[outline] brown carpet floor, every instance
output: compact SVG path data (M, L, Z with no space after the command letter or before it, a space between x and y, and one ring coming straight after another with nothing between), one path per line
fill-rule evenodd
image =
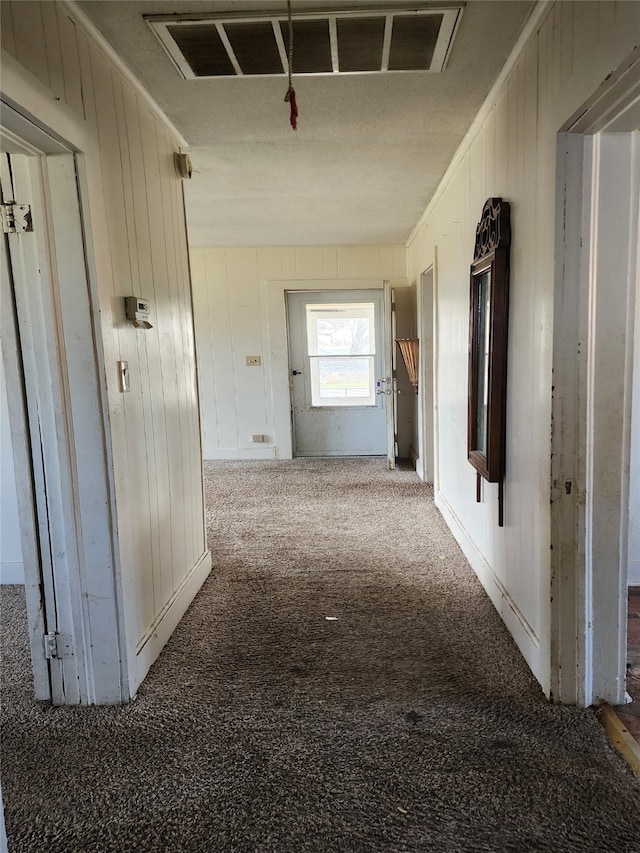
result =
M622 853L640 850L640 784L609 745L594 711L552 706L546 702L500 620L433 505L430 491L407 469L387 473L381 459L297 460L290 462L206 463L208 527L215 568L132 703L118 708L55 708L32 701L23 597L20 588L2 588L2 778L10 853L104 853L132 851L254 851L262 853L366 853L384 851Z

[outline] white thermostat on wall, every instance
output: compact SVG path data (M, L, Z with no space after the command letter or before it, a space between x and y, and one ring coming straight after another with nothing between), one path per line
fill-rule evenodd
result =
M148 300L133 296L125 297L125 307L127 319L131 321L135 327L149 329L153 327L149 321L150 313L150 304Z

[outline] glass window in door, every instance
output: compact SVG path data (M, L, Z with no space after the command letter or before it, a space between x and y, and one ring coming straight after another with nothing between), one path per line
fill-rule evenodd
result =
M376 406L375 387L375 306L373 302L362 303L307 304L306 311L307 343L311 382L311 405L315 407L356 406Z

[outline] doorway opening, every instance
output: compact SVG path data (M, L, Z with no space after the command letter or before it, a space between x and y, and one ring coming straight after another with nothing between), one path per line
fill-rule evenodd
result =
M6 224L2 236L2 355L6 376L11 439L15 473L35 697L61 705L98 704L121 702L126 696L126 665L121 602L116 582L117 569L113 524L115 505L111 470L106 381L86 197L88 192L82 155L3 102L0 165L1 191Z
M629 524L633 491L632 472L639 470L637 414L632 418L639 349L637 311L640 300L638 262L640 167L640 59L635 55L610 77L558 136L558 240L554 335L554 364L551 531L552 535L552 696L557 701L587 705L607 702L614 705L626 702L626 645L628 581L630 551Z
M383 456L387 451L386 417L387 394L384 370L383 299L380 290L357 291L291 292L287 294L290 372L294 449L294 456Z

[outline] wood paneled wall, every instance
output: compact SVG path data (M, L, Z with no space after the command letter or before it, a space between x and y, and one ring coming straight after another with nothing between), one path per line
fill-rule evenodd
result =
M24 584L24 574L22 550L20 535L14 467L10 435L10 430L3 359L0 352L0 517L0 584Z
M404 246L343 246L339 247L191 248L195 321L200 377L204 454L205 458L275 458L283 438L275 434L273 410L273 389L270 383L265 283L271 281L295 281L308 280L345 281L361 279L399 279L406 283L406 251ZM245 355L261 355L263 365L258 368L245 366ZM269 441L263 445L250 442L252 434L267 434Z
M440 479L437 501L544 689L549 690L550 604L550 484L553 294L554 290L556 141L558 130L634 48L640 28L640 3L563 2L552 5L541 25L521 53L474 137L467 140L462 153L438 190L408 246L410 279L437 261L438 393L437 426ZM485 200L494 195L511 203L512 226L505 515L505 528L497 527L497 486L484 483L482 503L475 501L475 473L466 455L469 269L473 254L475 228Z
M85 153L89 175L91 212L109 400L123 593L129 644L139 650L158 633L158 625L205 554L200 430L189 265L181 183L173 168L173 153L179 149L175 136L102 48L64 6L56 2L2 2L2 48L51 91L66 116L70 110L76 115L82 139L88 134L95 146ZM135 329L125 318L124 297L131 294L151 300L153 329ZM161 645L149 652L152 642L131 666L138 683ZM119 392L117 360L130 362L131 393Z

